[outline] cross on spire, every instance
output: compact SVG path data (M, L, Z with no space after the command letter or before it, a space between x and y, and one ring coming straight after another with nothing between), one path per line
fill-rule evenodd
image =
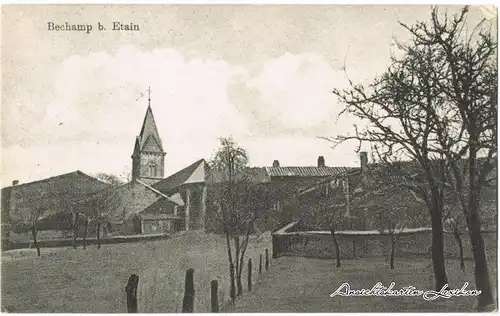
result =
M149 85L147 92L148 90L148 104L150 107L151 99L151 90Z

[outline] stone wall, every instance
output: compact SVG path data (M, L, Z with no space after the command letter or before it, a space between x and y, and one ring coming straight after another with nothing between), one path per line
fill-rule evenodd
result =
M280 255L287 256L313 257L316 258L335 258L335 253L332 236L327 234L305 236L295 235L286 235L278 237L282 250ZM338 235L337 240L339 245L341 258L346 259L369 257L378 257L389 256L391 248L390 245L390 236L376 235L361 235L355 236L349 235ZM402 236L397 240L395 257L431 256L431 231L425 231ZM497 231L489 231L482 234L485 243L486 253L488 258L496 258L497 254ZM445 256L448 258L459 258L459 250L458 245L452 234L445 232L444 239L444 244ZM472 249L469 236L465 234L462 238L465 259L472 259ZM288 241L290 246L285 246Z

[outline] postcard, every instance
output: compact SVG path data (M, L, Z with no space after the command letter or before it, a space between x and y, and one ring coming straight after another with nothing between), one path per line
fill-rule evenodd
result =
M497 311L498 191L497 182L498 24L495 6L436 5L244 4L10 4L1 6L1 140L2 312L14 313L269 313L472 312Z

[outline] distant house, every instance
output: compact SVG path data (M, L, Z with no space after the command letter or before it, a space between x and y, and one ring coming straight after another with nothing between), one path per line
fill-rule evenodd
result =
M260 210L261 214L259 222L260 229L266 230L270 230L278 228L300 216L301 211L296 202L296 194L305 186L315 184L320 181L353 169L345 167L329 167L325 165L324 157L319 156L316 166L281 166L278 160L274 161L271 167L248 167L236 176L238 180L244 179L254 185L259 185L260 189L265 188L266 193L264 198L271 199L262 205L266 205L270 202L269 209L264 210ZM212 186L224 181L223 177L215 171L211 171L208 185ZM208 221L212 223L213 219L209 218ZM210 212L209 217L214 215Z
M32 217L35 212L38 220L38 229L47 231L60 229L56 214L71 214L73 205L79 201L98 192L106 189L111 186L80 171L68 173L33 182L20 184L15 180L12 186L6 187L1 189L2 201L2 224L14 231L19 233L29 231L32 225Z
M377 214L386 210L394 210L401 213L406 212L405 219L405 226L409 228L428 227L430 223L427 207L424 200L417 194L406 186L414 181L413 185L417 184L425 188L426 183L421 176L423 172L418 163L411 161L405 161L397 162L391 165L377 164L368 164L367 152L360 152L360 167L347 172L340 173L299 190L297 196L303 211L310 205L317 205L318 203L335 205L338 211L347 212L352 216L355 229L377 229ZM494 185L483 189L482 210L482 217L486 226L493 220L496 213L496 197ZM458 213L462 212L452 192L448 189L445 193L446 204L457 208ZM302 217L308 215L303 212Z
M272 167L264 167L270 179L271 187L275 197L273 209L276 213L281 214L280 225L283 225L299 216L301 211L297 206L292 204L296 203L295 195L303 188L310 186L322 181L345 173L355 169L348 167L330 167L326 165L325 160L323 156L319 156L317 162L317 166L303 166L299 167L289 166L281 166L278 160L274 161Z

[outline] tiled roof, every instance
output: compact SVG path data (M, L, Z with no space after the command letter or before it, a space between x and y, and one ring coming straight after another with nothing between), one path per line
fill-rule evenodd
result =
M265 169L270 177L323 177L337 175L348 171L354 168L344 167L266 167Z
M184 206L184 202L183 202L182 198L179 200L177 195L175 199L174 199L166 195L154 188L139 180L135 180L139 183L143 185L148 189L155 193L155 194L159 195L164 198L180 206Z
M238 181L244 179L252 183L267 183L271 181L271 179L267 172L265 168L259 167L247 167L241 172L236 175L235 180ZM218 183L223 182L227 180L223 173L217 170L211 170L209 176L209 181L212 183Z
M167 193L177 190L175 189L187 181L191 179L191 177L195 171L199 170L201 164L203 167L206 163L204 159L200 159L194 163L189 166L166 178L160 181L155 183L152 187L162 192ZM203 179L199 178L201 183ZM188 182L193 183L193 180Z
M360 168L351 168L348 171L335 174L335 175L324 178L311 185L302 188L297 192L300 194L307 194L307 193L317 189L317 188L328 184L336 179L342 178L343 180L346 176L352 189L356 187L360 181L361 173Z
M104 187L109 187L110 185L81 171L79 169L75 171L55 176L50 177L43 179L30 182L22 183L20 183L14 186L9 186L2 188L4 189L10 187L17 187L15 188L30 186L48 182L59 181L60 179L74 177L84 177L101 185Z

